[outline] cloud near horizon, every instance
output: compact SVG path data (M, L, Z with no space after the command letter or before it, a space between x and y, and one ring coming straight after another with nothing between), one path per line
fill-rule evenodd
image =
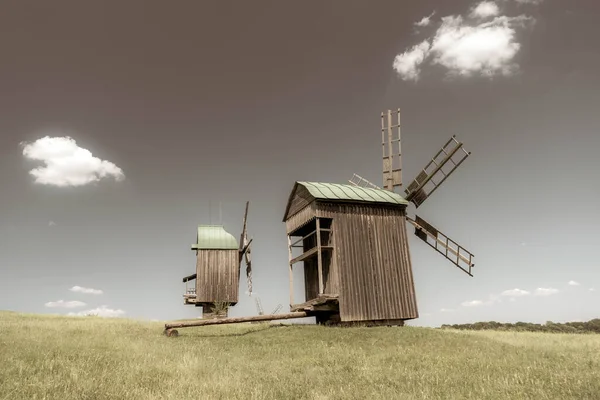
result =
M468 77L476 75L489 77L512 75L518 71L518 66L514 61L515 57L521 48L521 44L517 40L518 31L536 20L525 15L511 16L501 15L499 1L481 1L472 6L468 16L456 15L451 15L441 18L441 22L433 35L396 56L393 62L393 68L403 80L417 82L420 78L422 68L426 61L431 65L441 66L446 70L448 76L457 76ZM415 25L422 27L430 25L433 14L420 20Z
M74 286L68 290L79 293L87 294L91 294L98 295L103 294L103 291L99 289L87 288L79 286Z
M501 293L502 296L516 297L520 297L530 295L530 292L526 291L521 289L515 288L516 289L506 290Z
M87 310L75 313L71 312L66 315L71 316L89 316L110 317L119 317L125 315L125 311L121 309L112 309L105 305L101 305L101 306L94 309Z
M45 307L52 308L74 308L83 307L87 305L86 303L80 301L74 300L76 301L69 301L59 300L57 301L52 301L45 303Z
M558 289L552 288L537 288L535 292L534 293L535 296L549 296L555 294L556 294L560 291Z
M27 159L43 162L45 165L33 169L28 172L34 177L34 183L62 187L77 187L96 182L108 177L112 177L117 181L125 180L125 176L121 168L109 161L94 157L90 151L78 146L75 140L70 137L51 137L47 136L30 143L22 142L23 154Z
M491 305L502 302L501 300L501 296L509 297L509 301L515 302L518 297L531 296L548 296L556 294L560 292L560 290L555 288L537 288L533 293L528 291L517 288L511 289L502 291L499 296L492 294L489 296L489 300L485 301L479 300L466 301L461 303L461 307L477 307L487 305ZM570 281L569 284L573 283L578 284L574 281Z

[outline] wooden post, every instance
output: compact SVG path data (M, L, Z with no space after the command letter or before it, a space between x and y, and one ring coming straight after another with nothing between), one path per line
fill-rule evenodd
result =
M324 291L323 278L322 264L321 233L320 222L320 218L316 218L316 222L317 252L318 278L319 290L319 295L322 295Z
M306 312L293 312L293 313L270 315L264 315L245 317L236 317L220 319L185 321L177 323L170 323L165 324L165 330L176 328L190 327L212 325L224 324L241 323L257 321L262 321L281 320L288 319L303 318L308 316Z
M293 279L292 252L292 247L291 238L288 234L288 241L289 263L289 280L290 302L290 307L292 307L294 303Z

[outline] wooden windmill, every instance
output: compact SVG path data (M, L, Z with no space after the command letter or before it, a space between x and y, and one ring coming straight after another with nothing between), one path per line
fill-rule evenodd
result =
M414 226L416 235L472 277L473 255L418 216L413 219L407 216L407 207L410 201L418 208L470 154L454 136L450 139L405 190L406 198L394 191L402 185L400 133L400 113L398 109L396 125L392 121L392 110L382 115L383 189L355 174L348 184L339 184L315 182L296 182L289 198L284 217L288 237L291 311L315 315L318 323L335 322L349 323L358 322L376 324L399 325L418 316L406 222ZM305 302L297 304L294 297L293 266L300 262L304 265ZM300 248L300 255L293 254Z
M229 307L236 305L239 299L239 283L241 262L245 256L249 291L252 291L251 271L251 246L252 239L248 240L247 229L247 219L249 203L247 201L243 222L243 226L239 245L235 238L220 225L198 225L197 242L190 247L196 252L197 257L196 268L197 272L182 279L187 288L184 297L184 304L203 308L203 318L226 317ZM194 286L190 287L191 281L195 281Z

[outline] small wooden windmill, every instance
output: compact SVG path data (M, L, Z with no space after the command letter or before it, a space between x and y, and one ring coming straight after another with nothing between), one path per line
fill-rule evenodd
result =
M288 239L290 286L290 308L292 312L305 312L316 317L318 323L334 322L351 323L355 322L394 325L418 317L407 231L405 221L414 226L416 235L472 277L473 255L418 216L413 219L407 216L406 211L410 201L418 208L470 154L454 136L450 139L405 190L406 198L393 191L402 185L402 176L400 136L400 111L397 110L397 125L392 122L392 110L382 115L383 189L355 174L348 184L339 184L316 182L296 182L289 198L284 217ZM304 267L305 302L297 304L294 297L293 266L301 261ZM295 249L301 249L301 254L295 255Z
M247 219L249 203L247 201L243 222L243 227L239 246L236 239L220 225L198 225L197 242L190 247L197 254L196 273L182 279L187 288L184 297L184 304L203 308L203 318L226 317L229 307L236 305L239 298L239 289L240 267L242 261L245 256L249 291L252 291L251 271L251 251L250 247L252 239L248 240L247 229ZM195 281L195 285L189 286L191 281Z

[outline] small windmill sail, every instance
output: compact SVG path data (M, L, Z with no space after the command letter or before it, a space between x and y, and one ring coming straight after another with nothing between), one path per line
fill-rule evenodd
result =
M240 265L244 257L245 259L246 267L246 271L248 286L248 291L251 296L252 292L252 271L251 254L251 250L250 246L252 239L248 240L247 229L247 220L249 205L249 201L247 201L243 221L243 227L240 240L239 259Z
M271 315L275 315L276 314L281 310L282 306L282 304L278 304L275 309L271 312Z

